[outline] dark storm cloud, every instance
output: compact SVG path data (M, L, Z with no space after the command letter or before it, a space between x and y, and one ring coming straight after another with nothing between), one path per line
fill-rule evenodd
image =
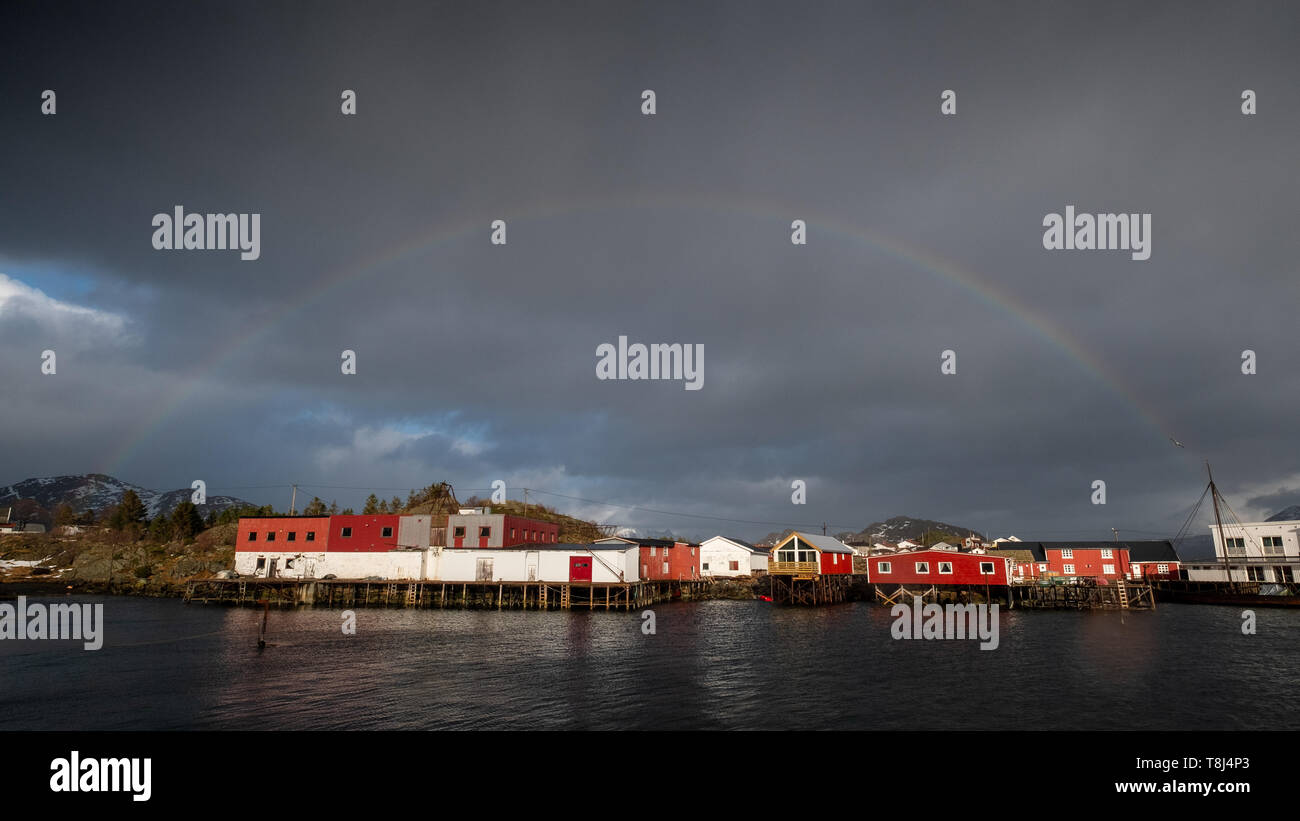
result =
M90 293L63 301L103 314L78 323L27 297L0 302L0 380L17 387L4 406L6 483L32 475L111 469L134 483L170 488L207 475L212 491L293 482L334 486L343 505L365 496L349 487L406 488L441 480L485 490L494 478L587 499L737 519L851 527L901 512L1019 536L1106 535L1112 525L1171 534L1201 491L1201 458L1211 458L1226 493L1281 507L1298 481L1292 414L1300 389L1291 307L1300 295L1292 267L1297 90L1291 12L1120 4L1027 4L992 10L963 6L694 4L225 5L44 7L7 20L0 142L0 273L33 288L51 265L90 279ZM1081 210L1153 213L1153 257L1043 251L1041 218L1071 203ZM262 259L246 263L233 252L154 252L150 217L180 204L191 210L262 214ZM632 341L704 344L704 388L595 379L596 347L623 335ZM686 534L760 536L775 527L678 518L556 497L540 499L586 516ZM41 378L36 355L59 348L60 374ZM1239 115L1240 89L1260 92L1260 115ZM958 117L939 116L939 91L958 90ZM809 221L809 246L789 244L790 220ZM358 117L338 113L341 89L358 90ZM509 245L490 246L488 224L508 219ZM40 116L39 92L57 89L59 114ZM659 114L639 115L641 89L657 90ZM808 506L790 505L790 481L808 480ZM958 351L958 374L940 376L939 351ZM358 375L339 375L341 350L358 351ZM1258 351L1259 374L1239 373L1242 349ZM1090 504L1092 480L1108 482L1108 505Z

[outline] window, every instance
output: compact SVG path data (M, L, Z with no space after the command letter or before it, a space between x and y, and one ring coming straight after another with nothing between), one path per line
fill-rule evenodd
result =
M777 562L795 562L795 552L792 550L782 550L777 552Z
M1131 568L1130 575L1135 576L1141 576L1141 567L1139 563L1132 563Z
M1247 567L1249 580L1256 581L1265 581L1264 568L1258 567Z
M1048 567L1046 563L1040 563L1038 566L1039 571L1042 572L1046 572Z
M292 569L294 566L294 559L286 559L285 564L285 569Z
M691 554L693 558L696 554L696 549L697 548L693 547L691 549Z
M1282 555L1283 551L1282 536L1268 536L1263 538L1263 551L1264 555Z
M733 561L735 560L729 562L729 570L733 571L737 571L740 569L739 565L739 561Z
M702 570L707 571L709 570L709 563L707 562L703 562L702 565Z
M341 537L346 538L350 538L352 535L352 527L343 527L341 530Z
M466 529L464 526L458 526L454 528L454 538L464 538Z
M929 562L916 562L915 567L916 573L921 574L929 574Z
M315 542L315 531L306 531L306 542Z
M1073 559L1073 553L1072 549L1062 549L1061 554L1062 559Z
M1109 559L1113 558L1113 549L1101 549L1101 559Z
M512 527L510 530L510 539L515 541L516 537L517 529Z
M938 564L938 572L941 574L952 574L953 570L952 563L945 561L940 561Z
M1244 538L1227 538L1225 540L1228 556L1245 556Z
M296 532L289 532L287 535L287 541L291 542L296 541Z
M393 534L393 527L383 527L381 533L381 538L391 538Z
M1073 575L1075 572L1075 566L1072 564L1065 564L1063 567L1063 572L1067 575Z
M662 561L662 573L666 575L670 573L669 566L669 561Z
M650 550L650 554L651 558L655 558L657 555L657 548L655 547L651 547Z
M256 570L264 570L266 565L266 561L265 557L258 557L256 564Z
M491 534L491 526L485 526L480 528L479 538L490 538Z
M1169 565L1165 563L1158 563L1157 566L1157 573L1169 573Z
M882 561L877 564L877 571L882 574L890 574L892 571L891 562L887 561Z
M248 532L248 537L247 541L252 542L257 541L257 533L252 531Z
M833 564L837 565L838 563L838 555L840 554L833 554Z
M273 532L268 532L266 535L266 541L269 542L275 541L276 534Z
M984 575L990 575L994 574L994 562L980 562L980 572Z
M1115 564L1103 564L1103 575L1115 575Z

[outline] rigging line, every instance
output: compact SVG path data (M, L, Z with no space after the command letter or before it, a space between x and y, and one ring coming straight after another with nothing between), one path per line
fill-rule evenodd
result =
M1177 550L1177 546L1183 537L1183 533L1188 529L1193 519L1199 511L1210 488L1211 487L1207 484L1196 504L1192 508L1187 518L1175 537L1174 541L1175 553Z

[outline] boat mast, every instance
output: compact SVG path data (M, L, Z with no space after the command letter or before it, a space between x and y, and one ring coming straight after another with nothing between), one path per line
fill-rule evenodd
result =
M1207 474L1209 478L1209 490L1211 494L1220 541L1223 546L1223 554L1228 584L1232 585L1231 566L1227 538L1222 524L1218 502L1219 495L1213 479L1209 462L1206 459Z

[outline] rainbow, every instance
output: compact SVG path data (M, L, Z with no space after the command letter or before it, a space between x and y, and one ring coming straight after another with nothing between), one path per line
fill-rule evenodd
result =
M255 349L274 328L297 317L341 288L374 276L393 265L419 256L443 244L481 232L486 243L492 219L505 217L512 225L524 221L577 214L586 211L607 212L613 209L670 208L682 211L702 210L712 215L745 215L776 224L774 230L787 231L792 218L805 219L812 242L829 235L885 255L970 294L985 305L1012 318L1050 344L1128 405L1164 439L1171 429L1155 409L1117 373L1065 331L989 279L938 254L801 206L703 196L638 196L634 199L595 198L570 202L561 207L550 204L486 216L480 215L449 226L431 228L379 253L335 270L278 308L262 312L262 319L233 335L226 347L218 346L185 377L109 456L104 472L115 476L168 420L188 402L205 379L246 350Z

